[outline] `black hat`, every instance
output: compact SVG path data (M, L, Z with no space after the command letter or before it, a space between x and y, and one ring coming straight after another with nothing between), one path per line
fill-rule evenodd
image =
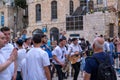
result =
M60 42L64 40L66 40L66 38L67 37L63 36L59 39L59 43Z
M72 42L73 41L77 40L77 38L72 38Z
M68 41L72 41L73 40L69 38Z
M29 36L27 36L24 41L26 42L28 40L32 38Z
M23 40L21 39L19 39L15 42L19 45L22 45L23 44Z

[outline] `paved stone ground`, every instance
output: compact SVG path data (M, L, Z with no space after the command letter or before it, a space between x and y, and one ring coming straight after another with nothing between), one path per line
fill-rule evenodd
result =
M74 78L69 76L67 79L63 79L66 80L74 80L72 79ZM78 80L83 80L83 77L82 79L80 75L79 74ZM55 77L51 80L58 80L58 77Z
M72 79L74 78L69 76L68 79L63 79L66 80L74 80ZM80 73L78 79L79 80L83 80L83 77L82 79ZM58 77L53 77L53 79L51 80L58 80ZM117 73L117 80L120 80L120 77L118 77L119 76Z
M117 76L117 80L120 80L120 73L119 75L117 71L116 70ZM78 80L83 80L83 79L80 74L79 72L79 75ZM55 74L52 80L58 80L58 76L57 78ZM66 80L73 80L73 77L69 76L68 79L63 79ZM71 66L70 69L71 71ZM118 61L118 63L119 63L119 62ZM117 66L117 63L116 64Z
M63 79L66 80L73 80L73 77L68 77L68 79ZM57 79L59 78L55 77L51 80L59 80ZM79 76L78 80L82 80L84 79ZM119 78L116 79L119 80L120 80L120 76Z

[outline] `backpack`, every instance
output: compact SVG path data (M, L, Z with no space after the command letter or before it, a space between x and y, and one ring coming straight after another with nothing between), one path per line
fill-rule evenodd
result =
M98 58L97 58L94 56L93 56L95 60L96 60L99 65L98 66L97 79L95 80L117 80L116 73L113 67L110 63L109 60L110 62L110 58L108 54L105 59L106 60L101 62Z
M118 58L118 53L117 52L113 52L112 55L114 59Z

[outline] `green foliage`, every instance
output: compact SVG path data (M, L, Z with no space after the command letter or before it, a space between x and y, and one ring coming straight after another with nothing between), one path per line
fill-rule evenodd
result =
M14 0L15 2L15 6L18 6L24 9L27 7L26 0Z

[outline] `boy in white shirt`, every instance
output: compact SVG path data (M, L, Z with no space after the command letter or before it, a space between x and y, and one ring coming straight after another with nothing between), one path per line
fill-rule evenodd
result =
M41 44L41 34L37 34L33 35L33 39L32 37L34 47L30 49L27 53L26 60L26 67L27 75L26 76L27 80L51 80L50 73L48 66L50 65L50 63L48 55L45 51L40 48Z
M6 39L5 35L1 32L0 33L0 80L11 80L11 72L9 66L12 62L13 64L13 61L15 61L17 57L17 49L13 49L13 50L10 56L6 61L6 59L3 55L1 48L4 47L6 40Z
M52 51L53 58L53 62L57 71L58 76L58 80L63 80L64 78L64 74L62 70L63 66L64 68L66 64L65 65L65 61L67 53L66 46L65 48L66 42L66 38L65 37L61 37L61 39L59 39L59 46L55 46L57 47Z
M22 79L24 80L28 80L26 76L27 76L26 63L26 59L25 57L22 61L20 66L21 70Z
M26 49L25 49L22 47L23 43L24 42L20 39L16 41L16 43L18 47L18 51L17 64L18 68L17 66L17 76L16 80L22 80L21 71L21 66L20 68L22 60L26 57Z
M2 47L1 51L2 49L2 53L6 61L8 58L9 58L14 48L14 47L10 42L9 44L11 37L11 32L9 27L2 27L1 30L1 32L3 32L6 38L5 45L6 46ZM17 71L17 64L15 60L12 64L11 63L9 67L8 67L11 73L11 78L9 78L15 80L16 79Z

